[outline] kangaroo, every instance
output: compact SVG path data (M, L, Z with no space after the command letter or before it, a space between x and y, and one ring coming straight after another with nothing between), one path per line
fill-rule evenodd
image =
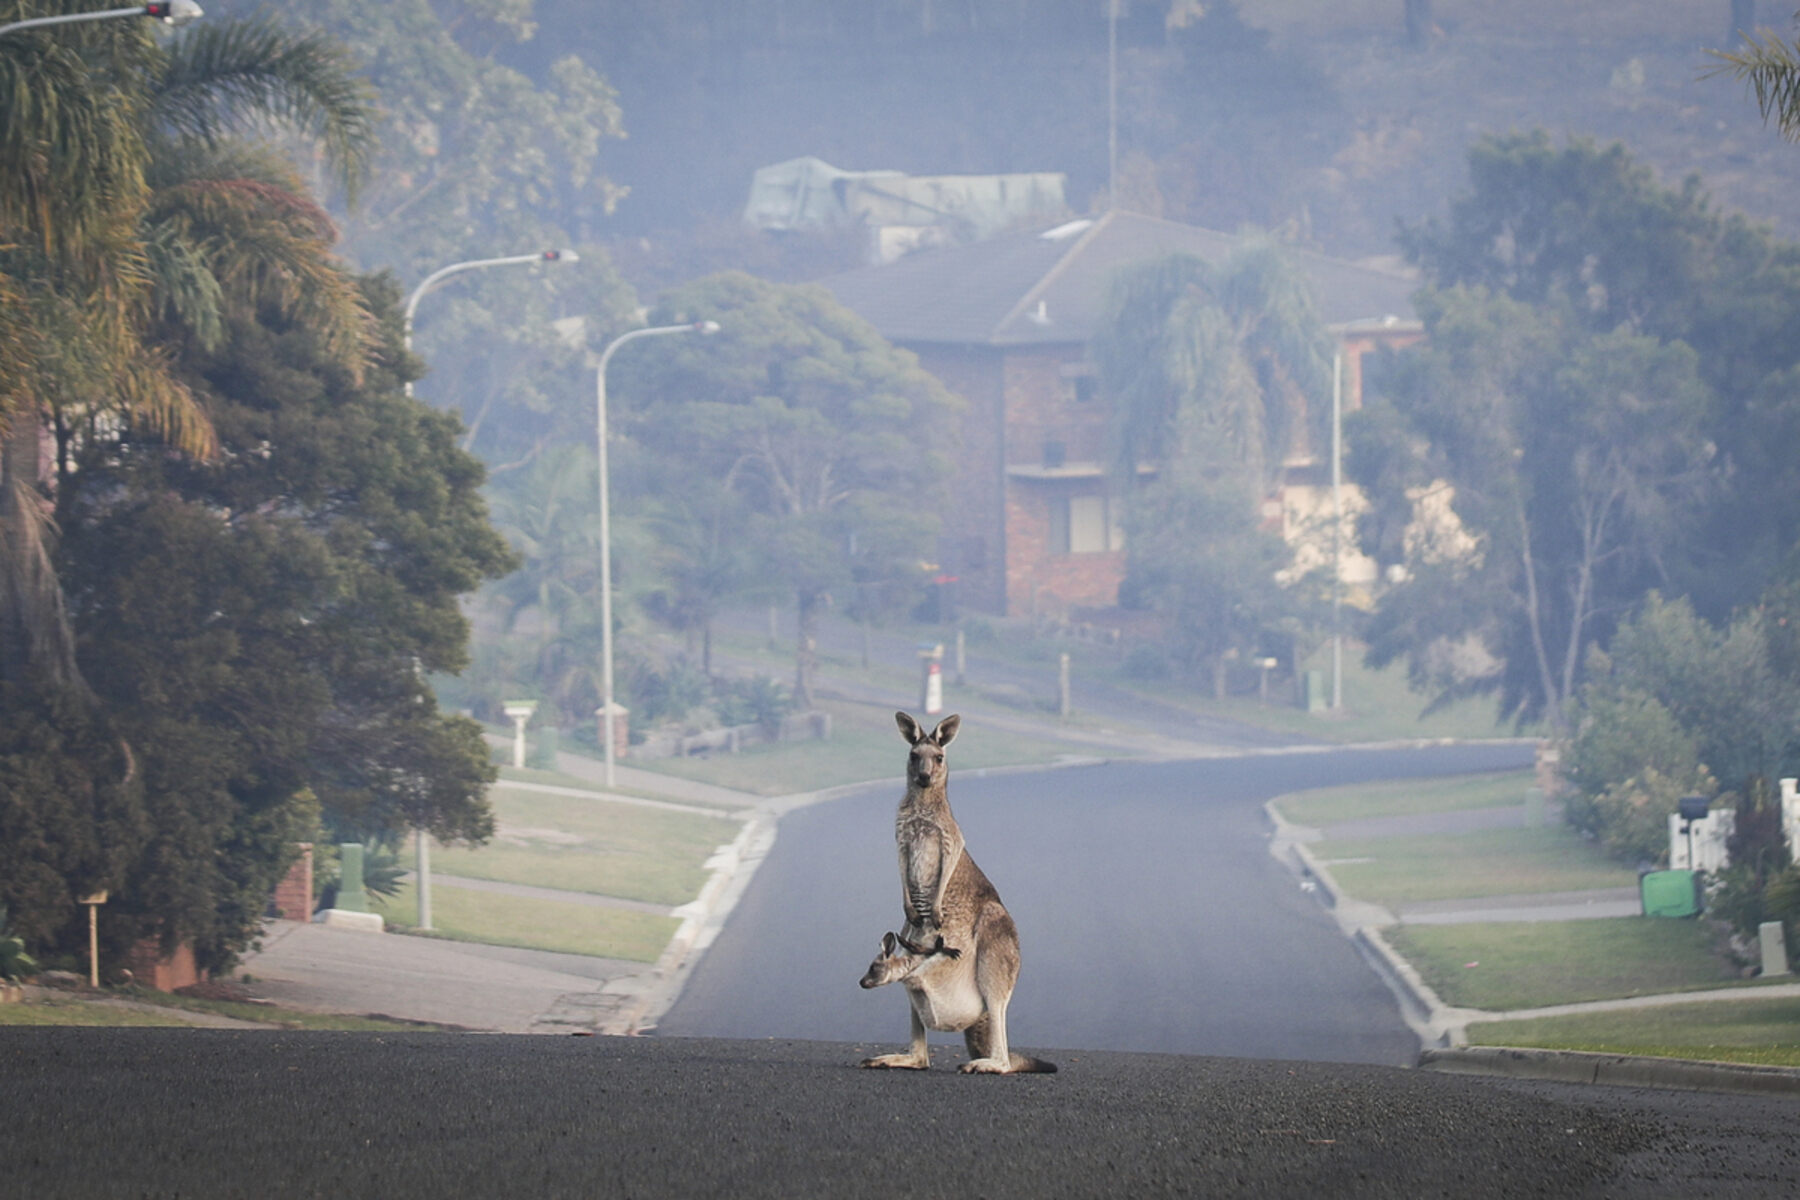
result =
M922 1070L929 1067L928 1029L963 1032L971 1060L960 1068L964 1073L1049 1073L1056 1065L1009 1051L1005 1014L1020 966L1018 931L994 887L969 855L947 799L947 764L944 751L959 730L960 716L948 716L929 734L906 712L896 712L897 725L912 748L907 767L907 788L895 819L906 928L900 935L885 935L882 950L860 982L865 989L900 980L907 989L911 1012L910 1051L865 1059L861 1067Z

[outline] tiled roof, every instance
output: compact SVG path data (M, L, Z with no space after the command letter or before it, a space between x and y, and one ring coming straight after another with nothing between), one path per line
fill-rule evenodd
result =
M893 342L1003 345L1085 342L1094 334L1112 275L1123 265L1184 251L1215 262L1226 258L1239 243L1230 235L1135 214L1114 211L1091 221L1075 221L1051 230L1001 235L966 245L923 251L885 265L845 273L822 281L840 300ZM1392 317L1407 321L1417 320L1409 298L1419 285L1405 276L1309 252L1290 251L1313 280L1321 317L1330 325Z

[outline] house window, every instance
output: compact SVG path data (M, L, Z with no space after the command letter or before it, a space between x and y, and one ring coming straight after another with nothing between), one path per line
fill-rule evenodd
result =
M1094 366L1090 363L1065 364L1058 370L1063 383L1065 400L1079 404L1091 403L1098 392L1098 380Z
M1057 554L1087 554L1123 549L1124 539L1115 507L1103 493L1052 498L1050 502L1050 550Z

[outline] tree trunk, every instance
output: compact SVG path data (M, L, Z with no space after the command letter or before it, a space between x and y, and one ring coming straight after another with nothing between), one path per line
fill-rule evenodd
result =
M51 554L54 525L38 484L43 472L41 428L28 411L15 412L10 431L0 437L0 678L19 678L33 668L59 684L78 680L73 638Z
M801 711L810 711L814 706L813 682L816 670L817 629L825 597L820 591L802 589L797 594L797 619L796 666L794 691L796 707Z

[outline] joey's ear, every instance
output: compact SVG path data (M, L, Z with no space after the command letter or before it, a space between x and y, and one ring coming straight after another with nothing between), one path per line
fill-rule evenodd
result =
M925 732L916 720L910 715L903 711L897 711L894 716L901 735L911 744L916 745L926 737Z
M894 955L897 943L897 936L892 932L888 932L883 934L882 945L882 953L883 957L891 957Z
M961 719L959 714L953 714L944 718L937 726L932 736L934 741L940 748L948 746L955 738L959 729Z

